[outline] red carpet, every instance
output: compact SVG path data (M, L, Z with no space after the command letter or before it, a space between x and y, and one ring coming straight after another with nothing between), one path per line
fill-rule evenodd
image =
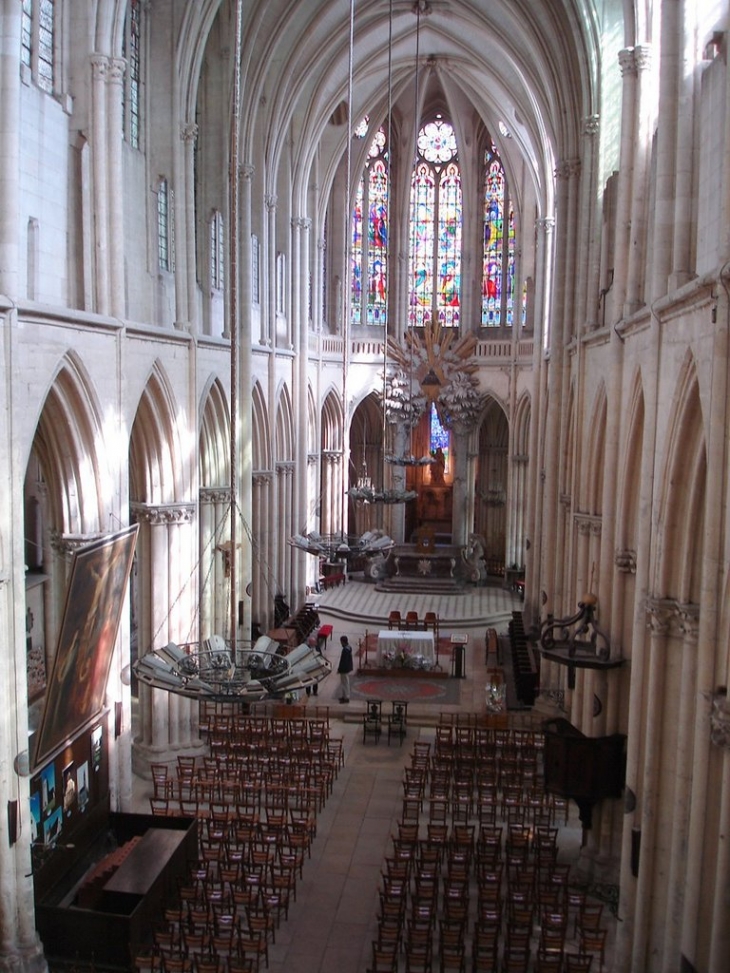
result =
M355 699L380 699L385 701L400 700L421 704L434 703L442 705L457 705L460 701L460 690L461 680L452 678L440 679L417 677L411 678L403 676L391 677L387 675L379 676L368 675L363 677L355 677L352 682L351 696Z

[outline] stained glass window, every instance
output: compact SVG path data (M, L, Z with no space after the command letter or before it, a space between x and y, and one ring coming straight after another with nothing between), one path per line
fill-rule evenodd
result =
M515 228L514 213L507 190L504 169L494 144L485 152L484 169L483 238L483 255L481 324L485 327L513 326L515 309Z
M444 472L449 473L449 454L450 438L449 433L440 422L435 403L432 403L430 409L430 439L429 448L432 455L440 448L444 456Z
M438 116L420 129L417 141L418 155L411 182L409 261L409 325L422 328L436 317L443 327L458 327L460 316L462 218L462 192L455 134L451 125Z
M210 225L210 274L212 287L216 289L222 289L224 285L224 270L225 266L224 253L224 224L222 214L218 211L214 211Z
M370 144L365 172L358 186L352 220L351 261L351 320L353 324L385 326L387 319L388 263L388 208L389 178L387 162L387 141L385 131L381 126Z
M127 81L124 91L128 104L128 116L126 120L128 140L134 148L139 148L140 116L140 94L141 72L140 46L141 38L141 11L140 0L130 0L128 11L128 20L125 34L126 54L128 62Z

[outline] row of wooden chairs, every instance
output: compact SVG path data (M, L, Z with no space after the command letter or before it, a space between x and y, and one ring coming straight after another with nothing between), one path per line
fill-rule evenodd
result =
M408 631L411 630L433 630L435 641L438 641L439 633L439 615L431 610L425 613L422 619L419 616L418 612L414 610L409 610L402 614L399 610L391 610L388 619L388 628L392 630Z
M379 939L373 943L373 970L387 969L394 956L393 943L406 954L406 970L431 971L430 963L446 970L498 971L563 973L590 969L592 964L603 970L607 932L601 925L602 904L586 903L586 891L569 886L570 866L558 862L558 828L553 821L513 821L510 804L515 795L508 785L503 791L491 790L494 812L491 822L482 817L476 798L464 819L453 810L460 793L486 795L478 786L476 773L465 774L451 761L440 759L429 744L417 741L403 773L403 810L391 856L385 859L378 920ZM444 956L439 936L440 922L461 923L461 943ZM532 751L532 740L519 738L518 750L525 753ZM441 791L440 775L449 774L448 798ZM516 738L510 733L502 745L514 751ZM475 922L472 937L466 931L468 921ZM569 935L572 917L572 941Z

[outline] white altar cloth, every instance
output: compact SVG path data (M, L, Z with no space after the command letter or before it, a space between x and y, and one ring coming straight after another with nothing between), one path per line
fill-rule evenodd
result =
M430 631L399 631L387 629L379 631L377 646L377 665L382 667L384 653L404 653L409 656L421 655L431 666L436 663L435 652L434 634Z

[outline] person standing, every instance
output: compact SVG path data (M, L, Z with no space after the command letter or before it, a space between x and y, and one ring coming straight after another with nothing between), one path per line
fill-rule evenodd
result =
M350 674L353 670L353 658L352 649L346 636L342 636L340 640L342 646L339 663L337 671L340 676L341 684L341 696L339 701L347 704L350 700Z

